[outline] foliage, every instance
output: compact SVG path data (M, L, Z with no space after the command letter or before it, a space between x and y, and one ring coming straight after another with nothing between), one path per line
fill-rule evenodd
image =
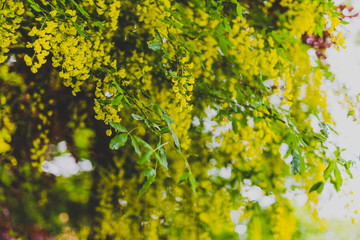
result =
M342 33L336 30L343 17L332 1L322 0L217 1L207 0L178 1L60 0L1 0L0 5L0 119L1 201L0 230L3 237L46 238L63 233L91 239L237 239L236 224L247 224L248 239L291 239L302 234L297 228L298 222L291 205L283 194L289 189L288 182L295 179L291 187L305 190L308 194L308 207L312 208L325 182L331 182L338 191L342 184L341 167L350 173L351 163L341 159L340 149L328 157L326 141L333 128L322 85L331 81L324 59L326 48L343 45ZM61 141L66 141L69 153L79 161L83 158L91 159L94 171L67 178L56 177L42 171L44 164L60 154L54 146ZM265 196L273 196L276 202L268 207L263 207L256 201L244 196L242 188L257 186ZM314 67L307 52L315 49L318 58ZM238 219L230 219L231 210L240 214ZM318 122L320 131L312 128L314 120ZM66 233L64 226L70 226L74 233ZM222 171L231 171L227 176Z

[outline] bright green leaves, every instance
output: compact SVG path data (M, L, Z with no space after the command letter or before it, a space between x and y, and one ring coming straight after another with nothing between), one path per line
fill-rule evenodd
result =
M315 191L320 194L322 191L324 187L325 183L321 181L316 183L310 188L309 193L310 193L314 191Z
M335 165L334 170L334 179L331 180L331 181L333 184L337 192L338 190L339 192L341 185L342 187L343 181L340 170L339 169L337 166L338 165Z
M134 149L137 154L138 155L140 156L141 154L139 146L135 138L133 137L135 136L130 135L131 141L131 143Z
M344 168L346 172L350 177L350 178L354 177L350 171L350 167L354 164L353 163L352 161L346 161L342 159L340 155L342 150L338 147L334 154L337 160L333 160L329 161L328 165L323 174L325 180L330 179L330 182L333 184L336 191L339 191L343 183L343 180L339 166Z
M238 125L238 121L236 117L233 116L232 119L232 123L231 121L232 127L232 131L233 129L234 133L238 133L239 131Z
M152 148L147 142L136 136L134 136L135 140L138 142L139 142L140 145L147 149L152 150Z
M114 123L111 119L109 122L110 126L119 131L120 132L127 132L127 129L125 127L118 123Z
M221 51L223 54L223 55L227 56L228 52L228 45L225 37L219 37L219 44Z
M169 73L172 77L177 78L178 77L176 73L171 70L170 69Z
M229 16L223 14L223 10L224 6L222 3L218 3L214 1L210 1L212 2L207 3L207 11L211 19L218 19L222 20L218 25L214 35L214 37L218 42L221 52L222 55L227 56L229 47L233 47L235 45L230 41L228 39L225 30L231 33L232 31L232 27L230 26L231 20L232 20L234 16L229 15ZM245 9L241 4L236 1L232 1L232 3L236 4L236 15L240 17L240 18L244 18L242 14L244 9Z
M150 186L155 180L156 176L156 170L151 167L147 167L149 168L145 169L143 173L144 175L147 179L146 181L140 190L139 189L138 198L139 198L146 193Z
M114 105L119 105L121 103L124 96L124 95L121 94L119 95L113 100L112 101L111 103Z
M35 1L31 0L27 0L30 5L31 8L37 12L42 12L41 8L40 7Z
M291 165L291 171L293 175L296 175L300 170L300 161L299 154L294 148L291 153L293 160L292 158Z
M230 26L227 18L224 18L223 21L224 26L227 31L231 33L232 31L231 27Z
M187 179L189 182L194 195L196 196L196 181L194 176L190 170L189 172L185 172L180 178L179 183L185 182Z
M141 165L146 164L150 162L150 159L153 154L153 150L148 150L150 151L147 151L144 153L143 154L138 160L137 163Z
M124 95L124 93L122 89L115 79L114 78L113 83L115 87L119 93L119 94Z
M305 165L304 158L302 155L300 147L303 145L303 142L296 133L296 131L295 129L294 131L295 133L291 133L288 138L290 142L289 143L292 159L291 163L290 164L291 172L294 176L295 175L298 173L302 174L305 170Z
M111 121L109 122L112 127L120 132L126 132L117 135L111 139L109 146L111 150L117 150L126 144L129 135L131 140L131 143L135 151L140 157L137 161L137 164L141 165L150 164L151 162L151 158L155 155L157 162L166 169L168 169L168 164L165 152L164 146L165 144L158 143L158 147L155 149L152 148L150 144L145 141L137 136L131 134L127 132L126 128L120 124ZM142 172L147 179L141 189L139 190L138 197L144 195L151 185L155 180L156 174L156 170L149 166ZM143 151L140 149L143 148Z
M103 30L107 30L106 29L104 26L104 22L98 21L94 21L93 23L95 27L97 27Z
M163 40L160 35L160 34L156 28L154 28L154 33L157 40L158 41L153 41L148 43L149 50L150 49L154 51L164 50L163 49L163 45L162 47Z
M224 27L223 23L220 23L217 28L217 34L219 35L223 35L224 33Z
M326 138L328 138L329 133L328 132L327 125L325 123L321 122L320 121L319 125L321 128L320 133Z
M327 167L324 172L324 179L326 180L330 178L330 181L334 186L337 192L338 191L339 191L341 186L342 186L343 181L340 170L339 169L337 165L336 161L331 161Z
M123 90L114 78L113 80L113 84L115 87L118 93L118 94L111 102L111 104L115 107L121 103L124 107L129 108L131 105L127 96L126 97ZM105 72L109 72L108 71L104 69Z
M180 143L176 135L172 129L169 123L168 122L168 127L171 132L174 143L178 151L181 152L181 148Z
M172 136L173 141L176 148L179 152L180 154L181 152L181 148L180 143L178 139L178 138L175 133L171 127L171 124L175 124L175 123L171 118L166 112L164 109L163 109L158 105L154 103L153 104L154 112L161 117L162 120L165 121L165 122L167 126L166 131L170 131Z
M111 139L110 143L109 144L109 148L113 150L117 150L121 147L124 146L128 138L128 134L127 133L123 133L118 135L117 135Z
M160 146L161 142L159 142L157 148L158 152L155 153L156 160L160 163L160 165L164 167L164 168L168 170L168 166L167 157L165 152L165 148L162 146L165 144L161 145Z
M86 19L90 19L90 17L88 13L75 2L75 0L70 0L75 6L77 9Z
M189 177L189 173L188 172L184 172L186 173L182 174L179 180L179 183L185 182L188 178Z
M138 160L137 163L140 165L149 164L151 160L151 157L155 154L156 159L158 163L164 167L166 169L168 169L168 165L165 153L165 150L163 146L168 143L163 144L162 145L160 140L157 148L153 150L151 146L143 140L139 138L136 136L131 136L133 147L138 149L139 153L140 151L138 145L138 143L144 148L146 149ZM144 170L143 174L148 178L140 190L137 197L141 197L144 193L145 194L148 189L150 186L155 180L156 175L156 171L153 167L148 167Z
M218 26L216 32L216 37L218 40L219 45L221 50L221 53L226 56L227 56L228 52L228 47L234 46L233 45L233 43L232 43L228 40L224 34L225 34L225 29L229 32L231 32L231 28L226 18L223 18L223 20Z
M190 185L194 195L196 196L196 181L194 175L191 173L190 172L189 179Z
M151 167L147 167L147 169L143 171L144 176L149 177L155 176L156 175L156 171L155 169Z
M237 5L236 8L237 15L242 18L243 18L243 14L242 16L243 10L246 9L242 6L241 5L241 4L237 2L236 5Z
M144 117L141 116L137 114L132 113L131 116L136 120L140 121L144 120Z
M163 43L163 39L161 38L160 34L156 28L154 28L154 33L157 39L160 43Z
M334 168L335 162L333 161L331 161L328 165L323 174L325 180L327 180L330 176Z
M119 134L112 138L109 144L109 148L113 150L117 150L121 147L124 146L128 138L128 135L127 130L125 127L118 123L116 123L110 120L109 123L111 127L120 132L124 132L121 134Z
M161 43L160 43L157 41L153 41L148 44L149 49L153 50L154 51L158 51L162 49L162 47Z
M168 165L167 158L165 154L161 154L161 155L157 153L155 153L156 160L166 169L168 170Z

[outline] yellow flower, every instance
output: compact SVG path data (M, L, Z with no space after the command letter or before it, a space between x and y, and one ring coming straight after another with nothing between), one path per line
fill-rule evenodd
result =
M109 130L106 130L106 134L107 136L111 136L112 132L111 129L107 129Z
M57 10L54 10L50 12L50 15L53 17L55 17L57 13Z
M32 58L30 56L26 55L24 56L24 60L27 66L31 66L32 64Z
M4 153L10 150L11 149L9 144L5 142L3 138L0 138L0 153Z

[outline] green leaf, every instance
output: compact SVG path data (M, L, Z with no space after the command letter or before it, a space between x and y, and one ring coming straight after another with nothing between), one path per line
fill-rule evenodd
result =
M162 45L158 42L156 41L152 41L154 42L150 42L148 45L149 49L154 50L152 51L157 51L162 49Z
M125 127L118 123L116 123L111 120L109 122L110 126L112 126L112 127L120 132L127 132L127 129Z
M219 44L221 51L223 54L223 55L227 56L228 52L227 42L226 41L224 37L220 37L222 38L219 38Z
M104 28L104 23L100 21L97 21L93 22L94 26L98 27L103 30L106 30L105 26Z
M120 147L124 146L127 140L128 136L127 132L122 134L116 135L116 136L112 138L109 144L110 149L114 150L118 150Z
M171 70L169 72L172 77L177 78L178 77L176 73Z
M144 171L144 173L143 171L144 176L149 177L155 176L156 175L156 171L155 169L151 167L147 167Z
M334 162L330 162L328 166L325 170L323 174L325 180L327 180L330 176L334 168L335 163Z
M300 174L303 174L305 171L305 164L303 156L302 156L300 152L299 156L300 164L299 168L300 172Z
M172 132L172 137L174 141L175 146L177 147L180 152L181 150L181 148L180 143L176 135L170 127L171 134Z
M111 102L111 101L107 99L104 100L98 99L95 100L102 104L110 104Z
M123 91L115 79L113 79L113 82L115 86L119 93L119 94L124 95Z
M141 116L133 113L131 115L134 119L139 121L144 120L144 117Z
M130 134L131 141L132 147L133 145L135 152L138 153L136 154L140 156L141 154L138 143L137 142L135 138L131 135Z
M321 181L316 183L310 188L309 193L310 193L314 191L319 192L317 193L321 193L324 187L324 182Z
M154 150L152 148L147 142L140 138L136 136L133 137L137 140L136 141L140 143L140 145L141 145L146 148L150 150Z
M180 178L179 183L181 183L185 181L189 178L189 173L187 172L183 174L182 174Z
M119 105L121 102L124 96L125 95L120 95L122 94L119 95L113 100L110 102L114 105Z
M35 3L34 4L30 4L31 8L33 8L35 11L40 12L41 12L41 10L40 6Z
M160 155L159 153L155 153L155 156L157 160L164 168L168 170L168 165L167 158L166 156L164 147L160 147L162 148L159 148Z
M164 126L162 128L161 126L160 133L162 134L171 132L170 131L170 129L168 127Z
M154 28L154 32L157 39L160 43L163 43L163 39L161 38L160 34L156 28Z
M220 23L217 28L217 34L221 36L222 34L223 36L224 31L224 27L222 23Z
M162 110L161 113L161 118L169 124L171 124L169 123L175 124L175 121L172 119L171 118L165 111L161 109Z
M75 0L71 0L71 2L75 5L77 9L82 15L88 19L90 19L90 18L89 14L76 3Z
M320 132L324 137L328 138L328 132L326 124L322 122L320 122L319 125L321 128Z
M82 28L83 28L81 25L81 28L75 23L74 22L74 26L77 31L79 34L81 36L85 38L87 38L87 34Z
M232 128L234 132L234 133L238 133L238 128L237 119L233 117L232 120Z
M227 18L224 18L223 21L224 26L227 31L231 33L232 31L232 30L228 22Z
M243 9L246 9L239 4L241 3L237 3L236 9L237 15L241 17L242 18L243 18L242 11L243 13Z
M153 154L153 150L148 150L150 151L147 151L144 153L143 154L140 158L141 159L138 159L137 163L141 165L145 164L150 162L151 157Z
M300 161L298 152L294 149L293 148L291 155L292 153L293 158L291 162L291 171L293 175L296 175L299 171L300 165Z
M196 182L195 178L191 172L189 175L189 180L191 187L192 190L195 196L196 196Z
M347 173L352 180L353 178L353 176L350 170L351 164L352 166L352 161L349 161L345 163L344 166Z
M153 177L148 177L146 182L144 184L140 190L138 194L138 198L139 198L146 193L148 189L155 180L155 176L151 176Z
M336 164L335 165L334 170L335 184L336 182L335 187L336 191L339 191L341 186L342 186L343 182L343 180L341 174L341 173L338 168Z

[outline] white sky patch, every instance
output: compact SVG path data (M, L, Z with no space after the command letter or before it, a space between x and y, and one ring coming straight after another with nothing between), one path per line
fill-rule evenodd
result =
M110 97L114 95L108 91L103 94L107 97Z
M247 225L243 224L238 224L240 225L236 225L235 230L235 232L239 234L240 235L242 235L246 233L247 229Z
M269 207L276 202L275 196L273 195L267 195L269 196L264 196L264 197L260 199L259 204L261 207L265 209Z
M73 175L77 174L82 171L92 171L93 167L89 159L81 159L81 161L77 162L76 161L72 154L66 152L67 148L66 143L65 141L61 141L56 146L57 150L60 155L55 157L50 161L44 161L41 167L43 171L54 175L57 176L69 177Z
M195 116L192 121L192 125L197 126L201 125L200 124L200 121L198 117Z
M57 144L57 149L59 153L63 153L65 152L67 148L66 141L62 141Z
M237 224L238 223L239 223L242 212L241 210L233 210L231 211L230 212L230 217L233 223Z
M306 203L308 199L308 197L305 191L306 190L296 188L295 190L290 190L292 189L287 190L285 194L283 196L290 200L294 201L297 206L300 207L304 206Z
M229 165L229 166L225 168L226 167L221 168L219 173L220 177L224 178L225 179L230 179L231 175L231 165Z
M262 189L259 187L255 185L251 186L247 185L242 185L241 188L241 194L244 198L248 198L249 201L259 201L264 197L264 193Z

